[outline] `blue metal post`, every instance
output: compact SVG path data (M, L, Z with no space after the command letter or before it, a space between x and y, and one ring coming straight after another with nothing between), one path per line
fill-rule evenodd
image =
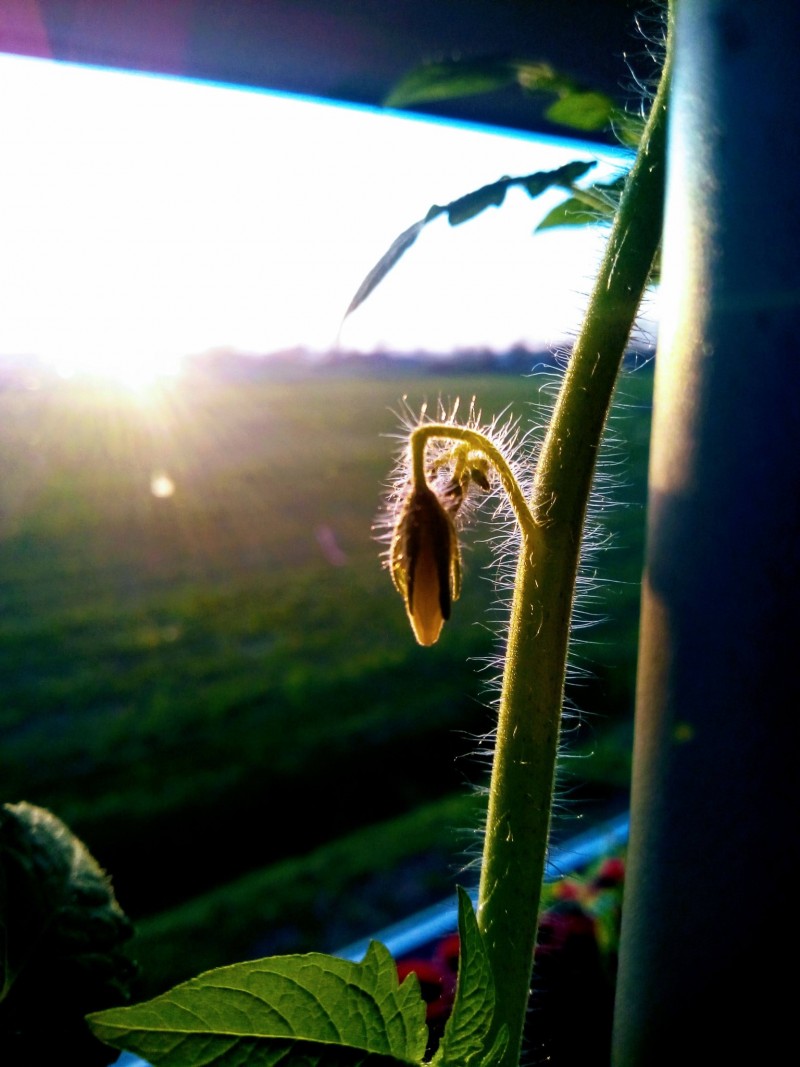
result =
M657 360L630 832L614 1042L614 1067L647 1067L778 1062L777 1048L797 1048L796 1012L789 999L798 948L798 808L800 688L800 111L800 4L783 0L677 0L675 85L671 113L661 332Z

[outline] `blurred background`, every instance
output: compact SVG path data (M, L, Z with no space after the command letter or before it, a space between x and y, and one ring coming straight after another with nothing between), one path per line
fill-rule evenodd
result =
M573 160L595 161L594 180L619 176L630 157L609 130L570 130L547 119L545 101L518 86L399 109L382 106L394 84L423 62L493 55L544 61L636 114L651 71L657 21L637 23L629 3L425 3L179 0L171 3L12 0L0 15L0 130L7 160L0 175L0 655L3 800L45 805L71 826L111 875L120 903L137 926L133 947L147 994L209 967L265 953L338 949L474 882L506 595L492 560L498 529L479 513L466 532L464 593L435 648L417 648L384 565L377 529L405 418L474 401L486 420L514 421L534 454L602 247L602 226L535 228L566 194L510 191L503 204L456 228L437 218L361 307L344 315L362 280L399 234L429 211L500 177L550 170ZM554 836L561 840L627 805L656 301L652 295L623 373L597 480L586 563L570 683Z

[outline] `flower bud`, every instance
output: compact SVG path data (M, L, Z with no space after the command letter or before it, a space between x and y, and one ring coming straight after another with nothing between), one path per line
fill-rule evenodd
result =
M424 646L433 645L438 638L443 624L450 616L451 602L458 598L460 590L460 558L457 534L451 516L434 491L427 484L410 489L395 527L391 549L391 572L394 583L404 599L409 620L418 643Z

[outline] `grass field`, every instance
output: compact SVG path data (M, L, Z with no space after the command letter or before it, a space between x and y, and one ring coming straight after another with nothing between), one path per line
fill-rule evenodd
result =
M383 568L372 527L397 444L398 410L405 395L409 406L476 395L485 417L509 409L527 427L542 424L548 396L537 377L487 376L383 379L313 376L300 380L169 388L155 400L77 384L0 394L0 583L1 769L4 798L47 805L74 828L111 872L121 901L133 918L150 916L290 857L301 857L357 829L399 817L482 782L486 770L475 740L493 726L484 661L496 650L497 595L488 566L490 528L479 522L466 534L464 592L436 648L420 649L413 643L400 600ZM601 464L600 525L610 547L591 562L602 582L587 610L608 620L582 632L576 660L591 674L569 694L585 713L582 725L566 737L570 750L587 758L567 761L571 783L625 777L632 701L651 375L648 369L623 375L608 454Z

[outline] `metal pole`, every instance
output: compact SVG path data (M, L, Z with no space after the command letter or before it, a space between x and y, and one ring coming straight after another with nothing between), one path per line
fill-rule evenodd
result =
M774 1049L796 1047L796 1011L788 1000L797 965L800 893L796 785L800 774L800 565L800 104L800 4L791 0L677 0L674 84L671 111L660 340L657 357L646 566L644 575L630 835L613 1050L614 1067L646 1067L779 1062Z

